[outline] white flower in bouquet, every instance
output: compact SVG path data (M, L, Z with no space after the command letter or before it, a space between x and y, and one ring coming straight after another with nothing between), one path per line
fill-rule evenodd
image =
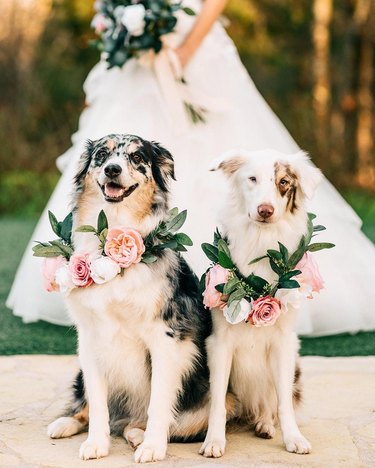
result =
M229 323L233 324L237 324L247 319L251 310L251 305L245 298L239 301L235 300L228 307L227 305L223 308L223 312L224 316Z
M55 277L55 281L58 286L61 293L67 293L71 291L75 286L72 280L72 277L71 272L69 268L69 265L66 261L56 272Z
M92 278L96 284L103 284L115 278L118 273L120 273L121 268L120 268L119 264L110 258L104 256L100 256L92 261L90 268L90 272Z
M143 34L146 23L145 22L145 15L146 11L144 6L141 4L133 4L135 5L130 5L124 8L121 20L122 23L126 28L131 36L139 36Z

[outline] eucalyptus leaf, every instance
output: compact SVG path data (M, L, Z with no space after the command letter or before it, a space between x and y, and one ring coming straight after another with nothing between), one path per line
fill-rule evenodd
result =
M48 214L51 227L54 233L59 237L60 237L60 227L59 223L56 218L54 214L50 211L48 211Z
M282 281L291 279L291 278L300 274L301 274L301 270L293 270L286 273L281 276L280 275L279 281Z
M187 7L183 7L182 9L187 15L191 16L195 16L195 13L191 8Z
M268 282L263 278L252 274L247 277L246 281L254 290L258 292L262 292L264 288L268 285Z
M188 246L192 246L193 244L193 243L190 237L187 235L183 233L178 233L174 236L176 241L180 244Z
M171 242L167 242L163 244L158 245L157 248L160 250L168 249L168 248L172 249L176 249L178 247L178 243L174 240L169 241Z
M326 227L322 225L317 225L315 226L314 227L314 232L322 231L326 230Z
M187 214L187 210L183 210L183 211L178 214L178 215L171 219L166 222L166 230L172 233L174 233L180 229L185 222L186 220Z
M290 256L289 261L288 263L289 267L294 268L299 261L300 261L304 254L306 250L306 245L304 236L302 236L296 251Z
M283 256L282 256L281 252L278 251L273 249L269 249L268 251L267 249L267 253L270 258L277 260L283 260Z
M91 232L96 233L96 228L90 225L82 225L75 229L75 232Z
M225 283L219 283L221 284L217 284L215 287L215 289L221 293L225 292L224 291Z
M220 238L218 241L217 245L219 253L222 252L226 254L226 256L230 257L231 256L229 248L226 241L224 239Z
M218 263L224 268L230 269L234 267L235 266L233 262L229 256L224 252L219 250L218 253Z
M323 242L325 243L316 243L310 244L307 248L308 251L313 252L314 252L325 249L329 249L335 247L335 244L329 243Z
M307 213L308 217L309 220L313 221L316 217L317 216L313 213Z
M282 258L285 265L288 263L288 259L289 255L288 250L282 243L278 242L280 253L281 251Z
M62 255L61 249L55 246L50 246L46 247L38 245L33 247L34 256L39 257L57 257Z
M73 219L73 215L71 211L65 218L62 223L61 228L60 237L69 244L71 241L72 229Z
M230 279L229 280L225 285L223 291L223 293L227 295L232 293L237 287L240 284L240 280L236 277L234 277Z
M277 265L275 261L271 258L268 260L270 261L270 265L273 271L277 273L279 276L283 274L283 269Z
M218 259L218 248L212 245L207 243L203 243L201 246L202 249L205 254L212 262L217 263Z
M153 263L157 261L157 257L153 255L149 254L145 255L143 255L141 261L142 263L149 264Z
M254 264L258 262L263 259L268 258L268 255L265 255L258 257L252 260L249 264L250 265Z
M279 284L279 288L284 289L290 289L299 288L300 286L300 284L295 280L287 280L283 281L280 281Z
M101 210L98 216L97 225L97 232L100 234L104 229L108 229L108 221L104 211L102 210Z
M226 314L232 324L234 324L241 310L241 300L233 300L229 305L228 303Z
M239 301L242 299L246 296L246 292L243 288L239 288L230 294L230 295L228 299L228 307L233 301L237 300Z
M175 217L178 213L179 212L177 207L172 208L169 212L169 219L171 219Z

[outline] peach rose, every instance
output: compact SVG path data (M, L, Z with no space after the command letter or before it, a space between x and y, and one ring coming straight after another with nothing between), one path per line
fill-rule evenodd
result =
M222 293L218 292L215 287L219 284L226 283L228 280L228 270L222 267L218 264L216 264L207 272L205 282L205 290L203 294L203 302L206 307L211 309L217 307L221 307L225 306L225 302L222 299Z
M265 296L267 297L262 297L252 302L252 308L248 319L250 323L257 327L265 326L269 326L274 325L280 315L281 311L281 304L279 300L274 297L270 296Z
M70 257L69 267L72 277L71 277L73 284L79 287L85 287L90 286L93 282L90 272L90 263L88 254L75 254Z
M107 256L111 258L118 263L121 268L126 268L135 263L139 263L143 254L145 251L145 247L141 236L136 230L120 227L109 229L104 250Z
M301 275L296 276L296 280L300 283L301 291L307 292L307 297L312 299L312 292L316 292L319 293L324 287L324 282L320 274L318 266L310 252L306 252L302 258L298 263L294 269L301 270Z
M56 272L62 265L65 261L65 258L62 256L55 257L49 257L45 258L42 265L43 283L44 288L49 292L56 291L60 290L59 286L56 282Z

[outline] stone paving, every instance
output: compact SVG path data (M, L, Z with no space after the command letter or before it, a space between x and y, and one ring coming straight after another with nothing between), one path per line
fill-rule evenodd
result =
M283 448L279 429L275 438L271 440L256 439L251 433L233 434L228 437L227 451L224 457L216 460L206 459L197 454L200 444L173 444L169 446L167 460L152 465L171 467L207 467L211 465L222 467L310 467L324 468L345 467L351 468L375 467L375 357L332 358L306 357L301 360L304 374L305 415L302 431L312 444L313 452L309 455L288 454ZM46 427L60 412L67 400L67 390L77 368L77 361L75 356L17 356L13 357L0 357L0 467L85 467L110 468L136 466L132 460L132 451L121 438L113 439L110 455L104 459L89 461L79 461L78 456L79 445L85 438L85 433L68 439L52 440L46 436Z

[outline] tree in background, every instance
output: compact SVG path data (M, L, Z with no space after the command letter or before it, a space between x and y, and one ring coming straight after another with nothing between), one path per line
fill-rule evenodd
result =
M375 190L374 136L375 132L374 101L375 0L230 0L226 14L229 32L239 49L243 61L257 86L301 147L309 151L316 162L338 186L359 186ZM22 171L27 170L44 174L55 171L55 158L70 146L70 135L76 130L78 117L84 105L82 86L85 77L98 58L98 52L89 46L89 40L94 36L89 26L92 15L92 1L70 0L10 0L0 3L0 137L0 183L9 191L15 180L24 185L30 182L21 178ZM0 197L0 213L8 206Z

